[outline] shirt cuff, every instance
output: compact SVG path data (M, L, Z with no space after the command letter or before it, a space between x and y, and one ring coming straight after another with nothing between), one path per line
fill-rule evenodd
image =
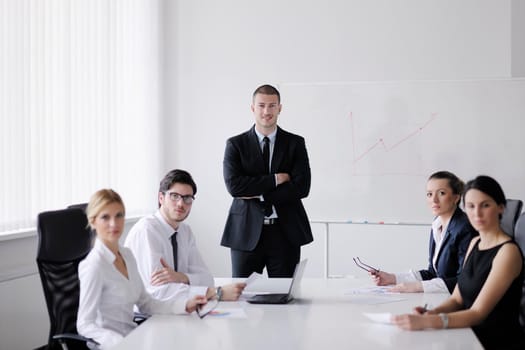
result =
M440 278L435 278L430 280L422 281L423 291L425 293L449 293L448 289L444 281Z
M399 273L395 273L396 279L396 284L412 282L421 281L422 279L421 275L418 271L410 270L409 272Z

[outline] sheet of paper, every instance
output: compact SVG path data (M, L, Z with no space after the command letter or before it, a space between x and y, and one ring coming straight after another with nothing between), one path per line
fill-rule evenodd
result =
M357 294L401 294L398 292L391 292L390 289L393 286L369 286L371 287L367 287L357 288L351 289L345 292L346 295Z
M266 278L260 275L258 276L255 275L254 277L249 277L250 281L249 285L244 289L243 294L249 294L255 291L257 294L268 293L287 293L289 290L290 284L292 280L291 278Z
M227 318L244 319L248 318L243 308L224 308L218 307L210 312L207 317L210 318Z
M249 285L254 283L257 280L261 278L262 278L262 274L256 273L258 272L253 272L245 281L246 285L249 286Z
M392 324L391 319L392 314L390 313L372 313L364 312L363 314L368 318L373 321L377 323L386 324Z
M388 303L402 301L407 299L402 297L397 296L387 295L352 295L349 299L350 303L359 304L374 305Z

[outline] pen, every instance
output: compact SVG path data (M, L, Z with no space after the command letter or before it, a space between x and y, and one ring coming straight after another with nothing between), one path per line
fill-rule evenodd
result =
M428 303L425 303L424 307L423 305L423 313L426 313L428 310Z

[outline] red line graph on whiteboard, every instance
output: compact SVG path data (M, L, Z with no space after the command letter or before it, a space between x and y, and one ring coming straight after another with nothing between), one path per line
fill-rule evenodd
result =
M357 153L356 144L355 132L353 120L353 115L351 111L349 117L350 119L352 136L353 158L353 163L355 164L365 158L375 149L379 147L382 148L384 152L389 152L393 150L402 144L406 142L412 138L416 135L420 133L437 118L437 113L432 113L429 119L425 123L395 142L390 146L385 143L384 137L379 138L379 140L373 144L366 148L366 150L360 154Z

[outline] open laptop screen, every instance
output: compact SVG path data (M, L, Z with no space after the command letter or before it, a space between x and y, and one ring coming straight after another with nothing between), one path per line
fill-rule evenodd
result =
M304 259L297 264L294 273L289 289L288 293L277 293L261 294L257 294L247 299L247 302L255 304L285 304L293 300L297 293L300 287L300 283L302 279L307 261L307 259Z

